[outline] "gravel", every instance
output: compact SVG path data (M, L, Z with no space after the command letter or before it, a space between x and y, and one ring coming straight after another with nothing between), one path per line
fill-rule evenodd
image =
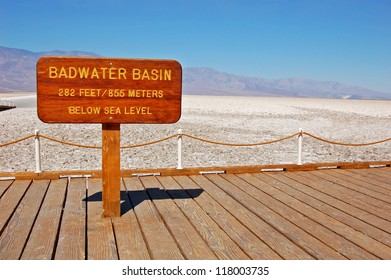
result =
M391 138L391 101L282 98L272 97L225 97L184 95L182 102L182 116L179 122L172 124L149 125L129 124L121 124L121 145L132 145L156 140L177 133L179 129L188 134L211 140L232 143L253 143L273 140L296 133L300 128L307 132L329 140L350 143L365 143ZM269 145L250 147L234 147L204 143L187 137L183 137L183 167L228 166L293 163L297 162L298 141L297 136L289 140ZM34 133L37 128L41 134L65 141L90 145L101 146L101 125L93 124L47 124L40 121L36 115L35 101L29 105L6 111L0 112L0 145ZM391 161L391 140L385 143L363 147L346 147L324 143L304 135L303 140L303 163L322 162ZM101 151L97 149L88 149L64 145L41 138L42 170L56 170L101 169ZM177 164L177 141L176 137L163 142L143 147L121 150L121 167L126 169L139 168L175 168ZM35 171L34 140L31 138L16 144L0 148L0 172Z

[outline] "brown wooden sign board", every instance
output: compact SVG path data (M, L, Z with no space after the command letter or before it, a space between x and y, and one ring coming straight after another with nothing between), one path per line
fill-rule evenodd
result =
M37 63L37 97L38 117L44 122L55 123L174 123L178 121L181 115L182 71L181 65L175 60L120 59L110 58L51 57L41 57Z
M182 66L176 61L170 60L117 59L105 58L42 57L37 63L37 104L38 116L43 122L54 123L102 123L102 193L103 217L120 217L120 123L173 123L178 121L181 115Z

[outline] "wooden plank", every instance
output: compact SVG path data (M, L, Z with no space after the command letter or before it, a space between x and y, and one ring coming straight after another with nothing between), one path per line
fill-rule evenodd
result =
M66 200L60 230L57 248L55 256L55 259L62 260L86 260L86 183L86 179L82 178L77 178L75 179L70 179L70 183L68 184Z
M366 254L362 251L358 251L358 248L350 247L352 253L358 253L359 259L373 259L375 255L376 258L387 259L391 259L391 251L389 247L360 232L359 232L318 210L311 207L297 199L284 199L282 195L280 198L288 205L296 209L320 224L326 227L362 248L369 253ZM271 173L267 175L263 174L257 174L256 176L268 184L272 184L275 188L280 190L281 192L288 191L287 184L283 183L272 177ZM298 196L296 192L294 196ZM293 193L289 194L293 196Z
M242 190L247 192L252 197L263 203L304 230L322 243L314 242L313 249L316 257L322 259L336 259L341 258L341 254L344 258L357 259L372 259L376 258L359 248L353 243L346 240L332 231L302 213L302 207L307 207L309 206L299 204L295 207L290 206L295 203L293 198L280 192L271 185L250 176L243 175L239 178L245 179L248 184L239 181L233 177L228 179L235 182ZM277 175L282 176L282 174Z
M182 169L170 168L156 168L134 169L121 169L121 177L131 177L133 173L159 173L163 176L180 176L199 175L199 171L212 171L225 170L227 174L258 173L263 169L282 169L286 171L301 171L318 170L318 167L337 166L341 169L364 169L374 170L374 168L368 169L372 165L384 165L391 166L391 161L381 161L377 162L347 162L325 163L315 163L299 165L295 164L256 165L252 166L225 166L203 167L186 168ZM54 179L58 179L58 176L66 174L71 175L90 174L94 178L101 178L102 174L102 170L64 170L62 171L44 171L40 173L30 172L0 172L0 177L16 177L17 180L25 180ZM376 169L389 175L391 169L390 167Z
M352 207L344 207L345 205L339 201L312 189L313 184L317 183L316 176L312 179L301 177L301 182L299 177L293 173L280 174L277 176L273 176L290 187L284 188L285 192L290 194L309 205L336 219L369 237L381 242L387 246L391 246L391 235L388 233L378 228L367 223L366 220L372 219L371 218L369 213L364 213L360 217L365 219L364 221L357 218L357 216L360 216L360 211L355 211L356 209ZM383 224L387 224L387 221L383 220ZM349 210L354 212L349 215ZM342 210L338 209L342 207ZM391 229L388 225L389 230Z
M314 171L314 174L324 179L334 183L333 190L337 189L341 191L343 196L345 197L346 201L361 203L363 208L363 210L367 210L376 215L391 222L391 216L388 214L391 213L391 205L387 203L374 198L355 190L355 185L351 183L347 182L343 179L335 177L333 173L329 171Z
M29 172L0 172L0 177L6 177L8 176L15 177L17 181L22 180L55 180L59 178L59 176L64 175L87 175L85 174L91 175L92 179L97 177L101 178L102 174L101 170L61 170L59 171L42 171L41 173Z
M102 124L102 177L103 185L102 190L103 202L103 211L102 213L103 217L120 217L120 183L121 179L120 174L120 124Z
M222 230L225 233L252 259L282 259L282 257L266 245L264 241L256 235L238 220L219 203L206 192L204 190L200 195L201 187L187 176L174 176L175 180L179 183L184 190L186 190L189 194L199 206ZM263 235L262 228L257 233L264 239L268 240L273 238Z
M54 258L58 233L61 220L62 212L65 202L65 198L67 183L67 179L62 179L51 181L46 195L33 228L30 235L29 240L23 252L21 259L30 260L49 260Z
M186 216L187 218L213 251L219 259L240 259L242 260L249 259L249 256L244 253L229 237L226 233L222 231L219 227L199 206L194 200L203 192L200 188L187 191L182 188L174 179L175 178L167 176L165 177L158 177L159 181L176 204ZM189 193L195 194L191 197Z
M178 247L176 242L167 228L164 222L154 204L150 199L139 178L133 178L124 178L124 182L129 194L131 202L135 211L136 216L138 220L150 253L152 259L164 260L185 259L181 251Z
M9 187L13 182L13 180L8 180L10 181L0 181L0 199L3 194Z
M359 179L364 182L372 184L379 192L384 193L390 196L391 196L391 177L387 184L387 182L385 182L379 178L379 173L375 171L377 170L375 169L358 169L353 170L344 170L346 175L347 174L352 177ZM366 173L361 172L359 172L363 170L371 171Z
M352 183L347 185L349 187L354 185L353 189L368 196L375 198L376 200L383 201L389 204L391 203L391 191L383 190L382 188L378 188L376 185L371 182L363 181L362 179L355 177L353 173L348 173L344 170L335 170L334 174L334 177L338 178L344 181L345 182Z
M261 218L252 212L234 198L230 196L204 176L189 176L194 181L212 197L217 201L222 204L223 207L255 234L267 245L285 259L312 259L313 257L281 233L280 228L277 229L273 227L266 221L275 220L280 225L290 224L290 222L277 215L272 211L266 207L259 210L263 214ZM298 231L292 223L290 226L286 226L292 232ZM208 178L212 177L214 175L208 175Z
M383 229L379 229L378 227L371 225L371 221L379 217L377 217L341 201L314 189L313 188L314 184L319 184L314 175L314 180L308 180L307 177L301 176L295 172L288 174L283 174L283 176L287 177L287 182L289 186L307 195L306 202L313 207L333 217L359 231L381 242L386 245L391 246L391 223L380 219L379 224ZM278 178L282 180L284 178Z
M44 180L40 181L33 181L26 194L18 206L7 226L0 237L0 259L17 260L21 257L24 248L29 236L30 231L34 223L36 217L49 184L49 181Z
M391 162L386 166L388 167L380 168L373 168L373 170L375 170L383 175L386 175L384 176L389 177L390 174L391 176Z
M115 238L112 226L111 219L102 217L102 179L90 179L88 183L87 198L87 259L92 260L118 260L118 257Z
M334 196L348 202L348 203L377 216L383 219L389 220L389 214L380 207L375 206L377 200L373 199L368 202L368 197L351 189L345 187L343 180L339 180L338 179L339 183L336 182L328 171L314 171L313 175L317 176L326 182L329 182L327 189L324 189L324 192L332 192Z
M150 176L150 177L141 178L141 181L160 214L169 230L176 241L186 259L217 259L216 256L196 230L162 187L158 180L154 177Z
M388 188L391 188L391 168L389 167L387 168L380 168L376 169L376 173L378 177L378 179L383 181L390 185L389 186Z
M119 258L119 259L124 260L149 260L150 258L147 246L145 242L132 205L128 196L125 188L123 184L121 184L121 217L116 217L112 219L114 231L115 233Z
M235 176L223 175L219 176L216 175L207 177L233 197L234 197L256 215L266 220L271 225L277 229L315 258L320 259L347 259L325 244L321 242L315 237L307 233L303 228L301 223L309 225L311 226L311 221L304 216L286 207L281 203L269 203L272 198L262 194L259 190ZM239 178L246 178L248 182L253 182L256 178L244 175ZM225 180L224 178L230 178L233 182ZM241 187L250 192L246 193ZM262 198L258 198L259 195L263 196Z
M21 180L19 181L14 181L10 187L6 191L0 199L0 235L3 231L15 210L31 183L31 180Z
M385 177L387 176L382 176L383 173L382 173L380 168L374 168L370 169L350 170L346 170L346 171L356 175L356 176L362 180L381 187L389 192L391 192L391 173L389 178Z
M315 175L314 176L314 172L294 172L288 176L297 180L297 181L308 183L310 182L311 189L306 188L305 192L310 195L323 201L327 203L333 207L340 209L345 212L373 226L378 228L387 233L391 233L391 222L383 219L369 212L365 209L362 209L353 203L346 197L347 199L343 196L342 192L337 192L333 190L334 186L332 182L325 180Z

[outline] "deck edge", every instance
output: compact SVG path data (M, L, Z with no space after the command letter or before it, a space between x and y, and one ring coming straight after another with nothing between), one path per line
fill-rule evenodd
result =
M160 176L200 175L203 172L222 172L229 174L254 173L267 172L277 172L306 171L318 170L335 168L340 169L355 169L378 168L382 167L387 168L391 168L391 161L369 161L365 162L340 162L318 163L311 163L299 165L295 164L283 164L263 165L241 166L224 166L202 167L196 167L179 169L173 168L162 168L140 169L121 169L121 177L131 177L137 174L137 176L144 174L152 176L158 176L155 174L160 174ZM102 170L56 170L54 171L43 171L39 173L31 172L0 172L0 178L10 178L18 180L25 180L58 179L65 176L91 176L91 178L102 178Z

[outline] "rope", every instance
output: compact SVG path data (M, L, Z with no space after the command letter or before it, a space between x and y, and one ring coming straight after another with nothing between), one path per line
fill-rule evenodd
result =
M150 145L165 141L178 136L180 134L173 134L173 135L153 141L145 143L138 144L125 146L121 146L120 148L122 149L135 148Z
M391 140L391 138L389 138L373 142L365 143L347 143L328 140L311 134L306 132L298 132L293 134L279 139L268 141L253 143L231 143L214 141L183 133L179 134L175 134L156 140L149 142L138 144L123 146L119 147L123 149L135 148L154 144L168 140L175 137L181 136L185 136L199 141L208 143L212 144L228 146L237 146L244 147L264 145L271 144L287 140L294 137L298 135L306 135L313 138L323 142L336 145L349 146L366 146L378 144L386 142ZM0 147L4 147L10 145L23 141L36 136L44 138L48 140L56 142L61 144L79 147L83 148L96 149L102 149L102 146L94 146L75 143L60 140L47 136L40 134L32 134L25 137L16 140L11 142L0 144Z
M96 149L101 149L101 147L99 146L93 146L80 144L76 143L68 142L60 140L47 136L40 134L38 134L40 138L41 137L52 141L66 145L74 146L83 148Z
M296 136L300 134L300 132L298 132L289 136L274 140L270 141L261 142L255 143L245 143L243 144L233 143L219 142L205 139L191 135L187 134L181 134L184 136L200 141L212 144L230 146L252 146L265 145L274 143L286 140Z
M0 147L4 147L10 145L15 144L22 141L26 140L35 136L35 134L30 134L32 135L29 135L25 137L9 142L8 142L1 144L0 143Z
M84 148L97 149L102 149L102 147L100 146L93 146L80 144L68 142L60 140L43 135L39 134L40 137L45 138L52 141L63 144L68 145L80 147ZM139 144L124 146L119 147L122 149L135 148L150 145L165 141L177 136L179 135L177 134L175 134L170 136L153 141Z
M311 134L306 132L302 132L302 134L304 134L320 141L327 143L336 145L349 146L359 147L360 146L366 146L378 144L389 141L391 140L391 138L389 138L373 142L365 143L350 143L338 142L325 139Z

